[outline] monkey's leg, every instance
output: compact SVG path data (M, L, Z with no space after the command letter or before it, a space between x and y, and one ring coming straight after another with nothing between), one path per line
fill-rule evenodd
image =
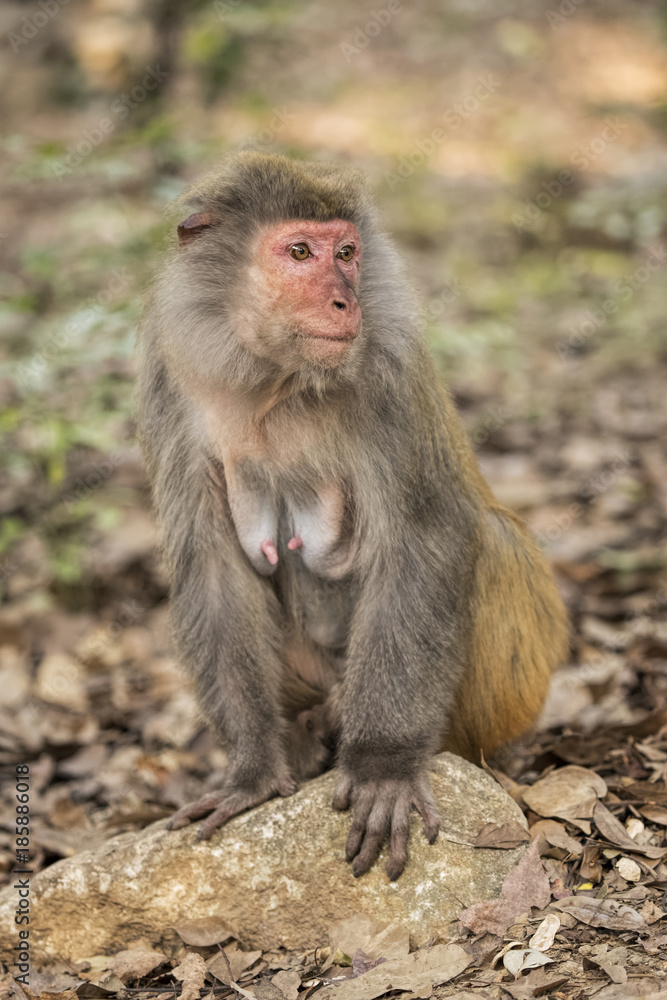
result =
M286 751L286 725L281 705L281 681L283 670L281 655L280 608L270 585L252 569L239 547L231 520L226 520L220 497L202 496L200 504L177 505L179 513L171 524L165 523L167 555L173 573L172 616L179 653L193 678L198 702L203 712L221 736L228 752L229 765L221 789L178 811L170 823L171 828L179 828L194 819L210 814L200 828L199 837L205 839L229 818L278 794L287 796L296 790Z
M565 611L545 559L524 528L503 510L489 512L487 516L487 535L478 558L473 584L472 637L469 662L463 675L444 748L479 763L482 752L487 759L499 748L516 740L534 725L544 704L552 672L567 653L568 629Z

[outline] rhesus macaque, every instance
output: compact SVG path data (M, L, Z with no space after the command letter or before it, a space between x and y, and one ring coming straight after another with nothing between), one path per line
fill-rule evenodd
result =
M173 619L179 654L192 676L201 708L225 743L229 763L221 789L175 813L172 829L204 816L198 835L206 839L225 821L335 764L340 774L333 807L354 810L345 852L356 876L368 871L388 837L387 874L394 880L406 866L410 809L420 812L428 841L436 838L440 822L428 787L430 757L446 748L475 762L523 734L535 721L545 698L551 671L566 652L566 616L546 562L519 519L495 501L478 467L458 417L434 370L397 254L379 228L362 177L356 170L256 153L232 155L186 197L191 214L178 227L178 240L155 285L143 327L139 423L171 580Z

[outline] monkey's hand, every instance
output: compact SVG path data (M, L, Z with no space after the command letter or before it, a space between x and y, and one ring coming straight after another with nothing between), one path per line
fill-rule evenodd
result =
M433 801L427 774L421 773L412 778L390 778L360 781L344 776L337 787L332 804L336 810L345 810L353 805L353 820L346 844L346 860L351 861L354 876L359 877L368 871L375 861L385 840L389 837L389 855L385 864L385 869L391 882L399 877L406 865L411 809L415 808L422 818L425 837L431 844L437 839L440 821Z
M214 831L226 823L229 819L278 795L286 797L292 795L297 789L298 785L288 772L262 782L259 787L252 789L243 788L230 777L224 781L222 789L207 794L177 811L167 825L167 829L175 830L187 825L193 820L210 814L200 826L196 837L197 841L209 839Z

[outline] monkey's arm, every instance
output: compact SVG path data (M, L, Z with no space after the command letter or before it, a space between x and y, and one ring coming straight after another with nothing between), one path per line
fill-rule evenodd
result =
M333 805L343 809L354 804L354 817L346 847L347 860L352 861L355 877L365 873L373 864L385 838L390 835L390 853L385 867L391 880L398 877L406 864L410 808L415 807L422 817L429 843L437 837L439 821L431 796L426 769L432 753L439 753L466 656L467 610L465 602L474 556L472 532L465 520L460 519L434 533L434 529L395 532L396 544L391 554L378 561L371 578L367 581L353 623L340 712L342 726L339 756L341 779Z

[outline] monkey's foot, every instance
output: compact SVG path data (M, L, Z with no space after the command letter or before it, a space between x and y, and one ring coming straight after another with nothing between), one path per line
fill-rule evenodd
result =
M425 774L411 779L383 779L359 783L346 776L342 778L336 790L332 804L336 810L347 810L353 804L353 821L346 843L346 860L351 861L354 876L358 877L367 872L376 860L385 840L389 837L389 855L384 867L392 882L404 871L407 860L411 808L415 808L422 818L424 834L431 845L437 838L440 822L431 794L428 778Z
M227 787L215 792L208 793L177 811L167 825L167 829L174 830L179 829L189 824L191 820L210 814L200 826L196 837L197 841L209 839L215 830L225 824L229 819L278 795L286 797L293 794L298 788L297 782L289 775L285 775L259 790L249 791L233 787Z

